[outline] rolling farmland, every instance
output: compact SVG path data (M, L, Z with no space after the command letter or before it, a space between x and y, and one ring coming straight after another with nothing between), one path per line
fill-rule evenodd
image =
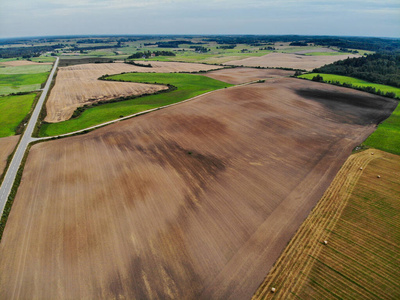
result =
M152 82L161 84L162 89L168 84L177 89L170 90L166 93L151 95L145 95L142 97L111 103L107 103L86 109L79 117L62 122L46 124L42 124L40 131L41 136L50 136L67 133L86 128L125 116L179 102L207 92L231 86L230 84L213 79L198 75L170 73L129 73L125 74L111 76L106 79L124 81L126 82L119 82L107 81L104 83L119 83L128 85L139 85L148 82Z
M108 126L85 135L38 144L32 147L18 192L0 246L0 297L9 299L32 298L196 298L209 299L250 298L292 236L322 195L351 151L373 131L375 124L388 116L397 104L393 100L323 84L286 78L219 91L180 105Z
M400 273L399 264L400 260L399 249L400 240L399 219L400 206L398 199L400 192L400 160L399 156L372 149L351 155L339 172L319 203L301 227L252 299L289 299L330 298L397 299L400 295L400 287L398 280ZM277 290L274 294L270 291L273 287ZM328 245L322 244L325 239Z
M137 95L155 92L165 88L158 85L101 81L97 79L106 74L110 75L125 72L155 72L159 73L174 72L194 72L202 70L209 70L218 68L218 67L199 64L171 63L164 62L152 62L152 68L140 67L122 63L85 64L59 68L55 84L46 103L47 115L44 121L53 123L68 120L72 115L75 109L86 104L132 95Z

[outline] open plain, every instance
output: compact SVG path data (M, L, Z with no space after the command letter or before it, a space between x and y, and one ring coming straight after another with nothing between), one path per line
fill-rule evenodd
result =
M218 69L220 67L201 64L196 64L165 62L151 62L152 68L140 67L123 63L106 63L77 65L59 68L55 84L46 103L47 115L45 119L46 122L58 122L68 120L72 115L76 108L84 105L115 98L148 93L153 93L167 88L166 86L138 83L114 82L97 80L98 78L106 74L110 75L125 72L155 72L159 73L180 72L194 72L204 70Z
M299 226L320 198L353 148L366 138L374 129L375 124L387 117L396 106L393 100L324 84L287 78L217 91L186 103L105 127L85 135L34 145L30 152L19 189L0 246L0 298L9 299L37 298L42 299L114 298L141 299L146 298L159 299L241 299L250 298Z
M352 54L329 56L313 56L301 55L289 53L271 53L266 55L258 57L251 57L239 60L230 61L223 64L230 65L238 65L255 67L258 66L262 67L279 68L284 68L303 69L309 71L322 66L328 64L332 63L336 61L345 59L349 57L360 57L360 55Z

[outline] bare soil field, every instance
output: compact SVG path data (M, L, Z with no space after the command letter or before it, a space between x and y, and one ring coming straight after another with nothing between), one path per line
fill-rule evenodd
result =
M264 56L247 58L240 60L230 61L223 64L230 65L235 65L269 67L279 67L299 69L304 69L310 71L323 65L332 63L336 61L345 59L349 57L360 57L360 55L346 55L324 56L309 56L292 54L280 53L271 53Z
M400 288L398 284L400 251L399 245L400 233L398 225L400 221L399 215L400 207L398 199L400 192L400 156L373 149L351 155L342 167L318 204L300 228L255 294L253 299L308 299L312 298L341 299L361 298L366 299L398 299L400 295ZM272 287L276 289L275 293L271 292ZM327 240L327 245L322 244Z
M41 63L35 62L24 60L15 60L13 61L8 61L0 62L0 65L9 66L19 66L34 65L38 65L51 64L53 63Z
M63 67L58 69L55 85L52 89L46 104L47 114L45 121L53 123L68 120L72 115L76 108L84 105L115 98L148 93L153 93L160 90L167 89L166 86L137 83L132 83L101 81L97 79L106 74L110 75L117 74L124 72L158 72L162 73L177 72L193 72L203 70L208 70L220 68L215 66L209 66L202 64L175 63L169 62L151 62L152 68L140 67L122 63L112 63L86 64Z
M240 84L264 79L277 78L294 75L294 71L290 71L275 69L265 69L243 68L234 68L232 69L224 69L208 72L205 76L222 81L232 84Z
M252 296L283 249L320 198L353 148L366 138L374 129L371 121L376 122L389 115L395 106L395 101L360 92L324 84L290 78L284 78L251 85L225 89L173 107L108 126L84 135L38 144L32 147L21 182L0 246L0 298L9 299L35 298L40 299L118 298L135 299L247 299ZM334 104L338 98L342 99L337 108Z
M0 138L0 175L2 174L6 165L8 156L12 153L19 140L19 136L12 136L8 137Z

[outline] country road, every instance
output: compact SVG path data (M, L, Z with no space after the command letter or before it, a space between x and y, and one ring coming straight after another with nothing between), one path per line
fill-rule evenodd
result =
M0 188L0 217L2 214L9 194L10 194L16 175L21 163L28 145L36 139L32 138L32 134L48 92L55 72L57 68L59 61L58 57L55 62L52 70L50 75L47 80L46 84L40 97L37 103L30 119L19 143L16 151L13 157L2 184Z

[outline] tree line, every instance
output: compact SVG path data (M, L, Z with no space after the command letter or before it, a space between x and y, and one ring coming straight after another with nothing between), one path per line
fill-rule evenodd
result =
M368 55L364 57L354 58L348 58L344 60L335 62L313 70L313 72L318 73L334 74L353 77L375 83L393 86L396 87L400 87L400 54L390 53L375 53L377 54Z
M148 50L148 51L141 52L137 52L129 56L128 59L134 59L143 58L148 58L152 56L153 53L155 57L156 56L175 56L177 55L173 52L169 51L154 51L152 52Z
M0 58L12 58L19 57L26 58L37 57L46 52L51 52L64 47L66 45L60 44L56 44L58 45L44 46L22 47L14 47L0 48Z

